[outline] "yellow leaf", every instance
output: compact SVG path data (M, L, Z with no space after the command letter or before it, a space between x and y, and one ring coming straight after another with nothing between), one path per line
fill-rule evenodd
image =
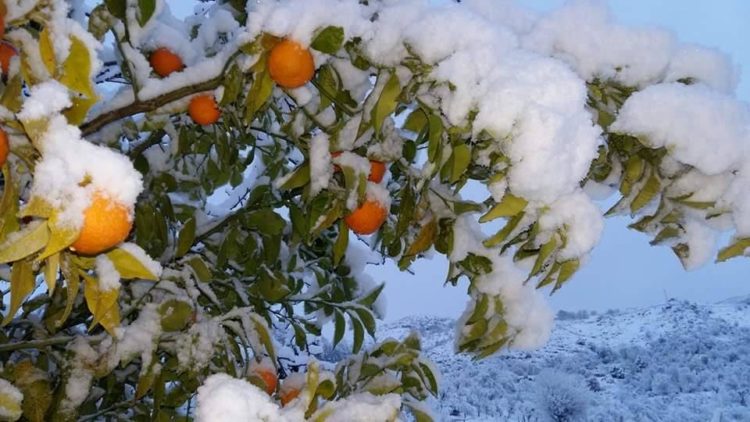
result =
M97 97L74 97L72 100L73 105L64 111L64 114L70 124L77 126L84 122L85 119L88 112L93 105L97 103L98 99Z
M47 258L45 266L44 278L48 288L48 292L50 296L53 294L55 288L57 277L58 272L60 267L60 253L56 253Z
M95 94L92 82L90 78L91 70L91 60L90 53L85 43L75 36L70 36L71 46L68 56L64 62L62 68L62 74L59 81L73 91L80 93L89 98L94 98Z
M55 327L61 327L62 325L67 319L71 312L80 287L80 277L78 272L78 268L71 258L71 254L65 254L61 264L61 271L66 281L66 306L62 316L55 323Z
M15 183L13 180L13 175L10 169L10 164L2 167L4 183L2 198L0 201L0 244L5 241L8 234L15 232L19 229L19 223L17 218L18 210L18 191Z
M117 300L119 296L119 289L115 289L101 290L97 279L91 276L82 273L84 280L84 295L88 307L94 318L89 328L90 330L99 323L110 335L115 336L114 329L120 326L120 315Z
M11 240L6 242L0 246L0 263L6 263L20 260L33 254L41 249L47 244L50 236L46 221L37 221L31 223L15 235Z
M416 255L429 249L432 245L434 243L437 232L437 222L433 219L424 226L423 227L413 242L405 253L405 256L411 256Z
M51 76L56 76L56 61L54 52L51 41L50 34L46 26L41 33L39 40L39 44L40 56L46 68Z
M127 279L141 279L157 281L158 279L158 275L153 273L149 268L134 255L122 248L117 248L107 253L107 256L110 260L122 278Z
M12 321L14 316L26 298L35 288L35 281L31 263L28 259L23 261L19 261L13 264L10 283L10 291L11 297L9 310L2 323L3 326Z
M40 261L66 248L76 241L79 235L79 230L74 228L59 224L57 214L56 212L47 222L49 227L50 237L46 247L36 259Z
M55 208L44 199L38 196L36 196L31 198L27 205L21 209L19 215L22 217L31 216L45 218L51 218L55 211Z

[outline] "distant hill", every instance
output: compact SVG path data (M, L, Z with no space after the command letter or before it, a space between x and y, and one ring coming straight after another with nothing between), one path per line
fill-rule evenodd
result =
M477 362L453 352L454 320L428 317L410 317L379 327L379 338L401 338L414 328L423 336L423 349L442 371L440 399L430 403L443 421L711 421L750 421L750 296L707 306L672 300L661 306L603 313L559 313L551 341L543 348L533 352L506 352L498 356Z

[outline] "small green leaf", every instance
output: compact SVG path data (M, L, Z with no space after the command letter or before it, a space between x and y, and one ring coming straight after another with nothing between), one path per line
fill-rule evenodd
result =
M499 203L494 206L487 213L480 217L479 222L482 223L488 222L500 218L514 217L524 210L528 202L523 198L515 196L509 192L507 192Z
M355 308L354 310L359 318L363 324L368 333L374 338L376 328L376 324L375 319L372 313L369 309L359 308Z
M126 18L126 0L104 0L106 5L111 14L119 19L124 21Z
M266 66L267 56L263 55L253 67L254 80L248 93L245 108L245 114L244 118L246 125L255 120L255 115L263 106L268 100L272 94L274 83L270 76Z
M204 261L198 256L194 256L188 260L188 262L198 280L202 282L208 282L212 280L212 276L211 271Z
M321 52L332 55L340 50L344 41L344 31L342 27L334 26L328 26L318 33L313 40L311 44L312 48Z
M537 258L531 271L529 277L533 277L541 272L544 266L544 264L555 249L557 245L557 240L554 234L547 243L543 244L539 251Z
M139 23L141 27L145 26L147 22L151 19L155 10L156 4L156 0L138 0L139 11L138 18Z
M560 268L559 274L555 286L552 291L553 294L556 291L568 280L572 277L579 268L580 264L579 259L573 259L561 263Z
M428 119L427 115L421 108L417 108L411 112L404 122L403 129L419 134L425 127L428 123Z
M338 266L343 258L347 249L349 241L349 231L348 227L342 218L339 223L337 239L333 247L333 265Z
M399 79L395 72L392 72L384 86L379 98L372 110L371 115L371 121L376 134L380 134L383 120L395 110L398 103L398 97L401 89Z
M439 163L442 144L442 137L444 130L442 119L437 115L430 113L428 117L428 160L433 163Z
M40 261L63 250L75 242L79 235L79 230L59 224L58 221L57 212L47 221L49 230L50 236L45 248L36 258L37 261Z
M640 191L633 200L630 205L631 212L634 213L646 206L660 192L661 184L655 170L654 170Z
M453 147L451 156L444 166L447 170L448 180L451 184L457 182L463 175L467 169L471 161L471 148L467 145L462 143Z
M162 303L158 308L158 312L161 317L161 326L164 331L170 332L183 330L189 323L193 316L193 307L187 302L177 299L171 299Z
M281 190L290 190L298 188L307 185L310 181L310 168L309 163L304 163L296 169L293 172L280 187Z
M10 165L2 166L2 171L4 183L2 199L0 199L0 245L4 242L9 234L17 231L20 227L19 222L17 217L18 213L19 203L18 190L16 184L13 179L13 174L10 168Z
M353 340L352 353L356 354L359 352L362 346L364 338L364 329L361 322L357 318L351 317L350 318L351 325L353 329Z
M345 331L345 319L340 311L336 310L334 314L335 327L333 341L333 347L335 347L343 338Z
M257 314L253 313L250 316L254 323L254 326L257 333L260 341L263 345L267 353L270 357L272 361L276 362L276 354L272 339L266 321Z
M190 249L192 247L195 240L196 232L196 221L194 217L190 217L185 223L179 233L175 255L178 258L184 256Z

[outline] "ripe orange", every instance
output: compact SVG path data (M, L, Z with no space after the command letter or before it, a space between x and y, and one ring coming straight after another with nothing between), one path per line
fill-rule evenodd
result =
M371 164L370 173L367 179L375 183L380 183L384 176L386 170L386 166L383 162L374 160L370 160L370 166Z
M271 50L268 60L268 68L271 78L279 85L286 88L296 88L302 86L312 79L315 69L313 57L309 50L303 47L296 41L285 39L275 45Z
M8 139L7 134L4 130L0 128L0 167L2 167L5 163L9 154L9 143Z
M81 254L88 255L94 255L111 248L125 240L130 232L132 225L131 213L128 208L97 191L93 196L92 202L84 212L84 222L77 240L71 245L72 249Z
M278 380L276 372L269 368L259 367L254 370L254 374L261 378L265 384L267 394L272 395L275 391L277 386Z
M283 389L282 391L279 398L282 405L283 406L284 406L296 398L297 398L300 393L300 389L294 388L292 388L285 391Z
M0 41L0 69L2 69L3 77L7 77L9 71L10 63L12 57L17 55L18 53L16 49L13 45L8 42L4 41Z
M361 206L344 218L345 222L350 229L356 233L366 235L376 232L385 221L387 217L387 211L379 202L368 199Z
M215 123L220 117L221 113L215 100L212 95L205 94L193 97L189 103L188 112L194 122L201 125L207 125Z
M160 47L152 52L149 57L149 62L157 75L165 77L172 73L183 69L184 65L180 57L165 47Z
M367 180L371 181L375 183L380 183L384 176L386 168L385 164L383 162L375 160L370 160L370 172ZM332 152L331 156L334 158L340 156L342 153L342 151ZM334 171L339 171L341 170L340 166L334 164Z

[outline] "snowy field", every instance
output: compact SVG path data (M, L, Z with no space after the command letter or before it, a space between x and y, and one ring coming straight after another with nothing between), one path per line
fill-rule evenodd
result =
M411 317L381 327L380 339L404 336L412 327L423 335L423 347L442 372L440 398L429 403L442 421L750 421L750 316L750 296L711 305L704 305L672 300L663 305L649 308L611 311L604 314L559 312L550 342L540 350L528 352L509 352L481 361L453 353L453 320L425 317Z

